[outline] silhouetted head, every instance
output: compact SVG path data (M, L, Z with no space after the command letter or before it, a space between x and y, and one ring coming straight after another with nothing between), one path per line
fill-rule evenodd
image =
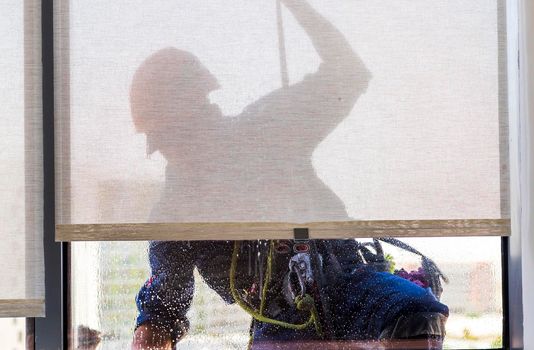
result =
M132 117L137 131L146 134L150 152L163 149L166 145L176 147L176 140L185 137L193 137L194 131L202 127L207 122L203 120L205 112L210 104L208 94L219 87L216 79L196 56L188 52L172 48L165 48L149 56L140 66L134 75L130 91L130 101Z

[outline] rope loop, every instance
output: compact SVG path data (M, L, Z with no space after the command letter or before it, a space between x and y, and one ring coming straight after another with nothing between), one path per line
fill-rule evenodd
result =
M237 263L240 247L240 242L235 240L230 269L230 290L235 302L246 312L257 321L295 330L304 330L314 324L317 334L322 336L322 331L318 315L313 298L307 294L300 298L298 296L295 300L296 306L299 311L309 311L310 315L307 321L301 324L294 324L270 318L263 315L263 308L265 308L267 284L264 285L261 303L263 306L260 313L251 307L242 299L237 290L235 283L237 267ZM271 280L272 266L272 258L268 260L267 270L269 275L266 278L266 283ZM272 257L272 250L274 245L271 242L269 254Z
M298 295L295 299L296 308L300 311L306 311L311 312L312 310L315 306L314 300L308 293L303 296Z

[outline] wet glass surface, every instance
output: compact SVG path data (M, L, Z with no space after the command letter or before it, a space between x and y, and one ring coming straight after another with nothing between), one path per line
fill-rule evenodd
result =
M177 242L155 243L138 242L72 243L71 317L72 349L129 349L137 325L137 335L145 338L150 331L157 337L179 339L177 349L245 349L249 345L252 315L264 322L253 322L253 349L345 348L350 349L427 348L427 339L437 342L444 334L443 347L449 349L475 349L500 348L502 341L502 280L500 264L500 238L421 238L402 240L434 262L422 261L420 256L391 244L401 245L395 241L384 242L378 247L370 239L338 241L312 241L295 244L291 241L197 242ZM287 329L308 323L303 330ZM438 269L446 276L448 283L438 276ZM385 255L376 254L381 246ZM413 337L426 339L415 343Z
M31 347L26 347L27 341L29 345L32 342L33 338L26 339L26 318L0 318L0 339L2 340L1 345L2 349L11 350L17 350L34 349Z

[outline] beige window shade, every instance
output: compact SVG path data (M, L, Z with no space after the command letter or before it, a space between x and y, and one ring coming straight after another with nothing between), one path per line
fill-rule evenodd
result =
M0 242L0 263L2 267L0 295L0 317L35 317L44 316L44 271L42 237L42 142L41 85L41 54L40 1L5 0L0 3L0 85Z
M312 238L366 237L373 236L509 235L506 56L504 1L468 0L353 1L295 0L269 1L194 1L131 1L95 2L61 0L56 9L56 54L59 82L56 86L58 240L241 239L293 237L293 228L307 227Z

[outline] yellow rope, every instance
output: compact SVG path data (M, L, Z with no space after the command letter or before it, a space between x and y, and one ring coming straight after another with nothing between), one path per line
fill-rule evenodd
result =
M299 324L294 324L273 319L266 317L249 306L242 300L235 286L235 277L236 273L239 248L239 241L235 241L234 246L230 270L230 287L232 295L236 303L246 312L255 319L261 322L279 326L285 328L297 330L303 330L309 327L313 323L315 323L315 327L319 334L321 329L319 322L318 315L312 297L306 294L302 299L296 298L296 305L298 310L305 310L309 308L310 314L310 318L305 323ZM266 278L269 280L272 267L269 269L269 265L272 265L271 248L268 259L268 269L269 274ZM264 284L264 291L262 291L262 302L265 303L266 288L268 284Z
M263 315L266 301L266 298L268 290L268 285L270 282L270 280L272 272L272 256L274 249L274 241L270 241L269 250L267 260L267 266L265 280L262 290L262 294L260 304L260 315Z

